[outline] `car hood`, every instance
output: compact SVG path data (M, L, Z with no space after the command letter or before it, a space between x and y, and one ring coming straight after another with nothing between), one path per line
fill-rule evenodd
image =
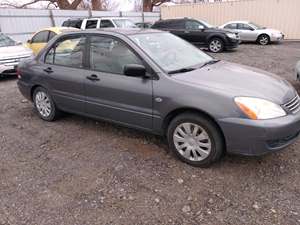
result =
M23 57L32 55L32 51L31 50L27 48L22 45L18 45L14 46L0 47L0 61L1 59L14 58Z
M175 80L187 83L194 86L205 87L213 90L211 91L221 91L225 94L234 97L239 96L243 96L263 98L279 104L283 104L287 102L295 96L295 89L285 80L273 74L262 70L223 61L218 62L218 63L208 66L190 72L178 74L172 76Z

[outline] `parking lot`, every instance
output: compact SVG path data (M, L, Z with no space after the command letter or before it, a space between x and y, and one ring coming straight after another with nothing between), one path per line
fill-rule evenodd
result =
M5 78L0 81L0 207L0 225L25 224L49 225L58 224L70 225L105 224L214 224L218 225L223 224L281 224L288 225L300 224L300 140L282 152L261 157L253 157L227 156L220 162L207 169L194 168L179 161L168 151L165 141L161 138L137 131L73 115L67 115L55 123L44 122L35 114L31 103L24 99L18 91L15 79ZM236 50L213 55L217 58L256 67L272 72L287 79L300 91L300 87L295 80L294 68L300 57L300 42L286 42L267 46L260 46L253 44L243 44Z

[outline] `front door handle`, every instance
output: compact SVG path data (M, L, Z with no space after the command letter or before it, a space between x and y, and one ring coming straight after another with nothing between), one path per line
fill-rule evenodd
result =
M53 71L51 67L49 67L43 70L48 73L53 73Z
M89 80L94 81L100 81L100 80L97 75L93 74L92 75L85 77Z

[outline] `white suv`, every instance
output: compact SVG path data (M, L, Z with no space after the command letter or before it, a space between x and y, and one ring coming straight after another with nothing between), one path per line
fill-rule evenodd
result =
M107 18L95 18L75 19L70 19L63 22L62 26L67 27L73 27L85 30L86 29L105 28L134 28L138 27L134 24L134 22L127 18L117 17L109 17Z
M9 37L1 33L0 34L0 76L7 75L16 75L16 68L18 64L20 61L29 57L32 56L32 51L29 49L25 47L20 43L15 41Z

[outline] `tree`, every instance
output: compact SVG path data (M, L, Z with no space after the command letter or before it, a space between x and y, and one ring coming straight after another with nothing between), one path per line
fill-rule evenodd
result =
M5 0L7 1L2 1L0 4L1 7L5 7L22 8L28 8L28 6L38 3L44 3L42 2L48 3L48 7L47 8L51 5L53 5L61 9L68 9L72 10L76 9L83 0L75 0L71 1L67 0L33 0L25 2L26 1L21 1L22 2L20 5L20 1L15 0Z
M92 9L95 10L100 10L104 11L109 10L113 10L117 8L118 8L119 4L117 1L113 0L91 0L92 5Z
M146 12L152 12L154 7L160 6L162 4L166 2L170 2L172 0L142 0L144 1L143 6L143 11Z
M49 8L50 6L54 6L55 8L64 9L74 10L80 8L80 9L84 8L85 9L90 8L94 10L112 10L118 8L119 4L117 1L113 0L91 0L91 2L90 3L84 0L26 0L28 1L22 0L24 1L16 0L1 0L0 7L27 8L32 5L40 3L42 8ZM46 3L44 4L41 3Z

